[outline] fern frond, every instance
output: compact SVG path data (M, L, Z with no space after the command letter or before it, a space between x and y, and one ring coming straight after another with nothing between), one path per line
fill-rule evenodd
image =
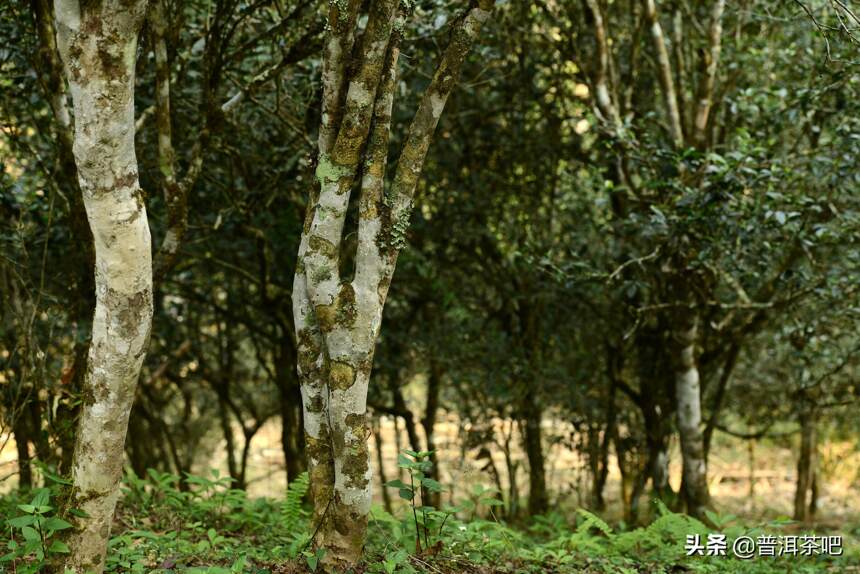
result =
M579 508L576 512L586 520L577 528L577 532L584 533L593 528L595 528L603 533L608 538L613 538L613 529L603 520L601 518L585 509Z
M281 509L282 526L288 531L295 531L305 517L305 512L303 508L302 503L309 489L309 474L306 472L300 475L288 485L286 496Z

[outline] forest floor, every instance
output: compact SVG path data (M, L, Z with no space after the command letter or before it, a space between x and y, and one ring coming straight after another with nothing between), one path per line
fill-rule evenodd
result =
M824 520L806 526L782 518L784 503L772 498L778 490L764 488L765 480L750 499L747 485L738 486L738 497L721 497L716 500L723 513L709 516L715 525L710 527L655 503L644 505L652 509L648 524L632 530L612 519L617 510L612 506L606 511L607 522L578 507L571 498L548 515L509 523L494 519L499 510L493 490L477 486L468 490L462 485L455 509L443 502L443 509L412 512L408 501L400 501L393 514L375 503L369 526L365 561L353 570L356 574L539 574L543 573L628 574L695 572L764 573L860 572L860 524L855 515L830 511L841 507L831 492L823 498ZM230 488L230 480L214 469L204 476L190 476L181 484L179 477L150 470L146 477L126 476L106 563L108 572L219 574L293 574L323 571L323 554L312 551L306 474L279 498L249 496L246 492ZM54 492L45 488L28 493L12 492L0 497L0 517L7 519L1 540L0 572L28 573L46 571L46 563L62 554L62 521L54 522ZM777 554L788 538L799 541L813 537L817 549L771 557L755 555L746 560L733 555L733 541L745 536L756 541L761 552L764 536L778 539ZM698 535L703 546L711 535L726 535L725 556L687 556L688 537ZM45 536L28 539L26 521L59 526L55 532L44 528ZM821 549L822 537L841 536L841 555ZM416 531L420 536L420 548L416 548Z
M782 572L860 572L860 491L853 483L860 467L853 445L832 441L820 445L819 464L823 479L816 522L806 526L789 521L794 485L792 441L766 441L754 444L718 438L711 455L711 491L720 514L714 516L716 530L642 500L648 525L632 530L621 523L618 471L612 470L605 495L609 504L601 519L582 511L588 491L587 473L582 460L562 440L553 441L548 450L548 479L556 498L555 513L526 522L505 523L494 519L502 513L496 505L485 461L454 447L459 441L456 425L440 425L442 483L457 486L443 494L443 510L459 510L446 518L444 512L419 513L417 529L409 504L394 497L394 515L383 510L381 491L378 487L364 563L354 570L356 574L454 574L606 573L629 574L693 572L773 573ZM202 471L203 476L190 477L180 489L179 477L153 472L144 478L127 477L113 532L108 561L109 572L218 574L322 572L318 555L310 550L307 505L296 490L284 497L280 429L275 426L256 436L250 458L248 493L231 489L223 471ZM742 560L732 556L732 541L741 536L762 537L841 536L843 556L831 557L822 552ZM40 570L37 552L25 552L23 531L11 525L34 494L14 493L5 480L6 494L0 496L0 518L10 520L0 537L0 555L9 550L0 570L23 574ZM686 556L686 536L698 534L704 543L709 534L721 533L727 536L727 556ZM383 457L387 480L403 477L404 470L396 466L396 448L407 446L388 424ZM525 486L523 453L515 449L511 453L520 486ZM493 462L499 470L506 469L504 455L497 448ZM676 489L681 469L672 465L672 482ZM422 533L421 550L416 550L415 531ZM501 487L507 492L509 477L502 472ZM545 429L561 434L557 425Z
M375 504L369 526L365 561L353 570L354 574L575 574L663 574L684 572L758 574L829 572L860 573L860 525L844 523L839 529L807 527L783 519L751 521L726 514L710 514L713 528L654 503L655 517L650 524L633 530L611 525L584 510L558 512L510 525L495 519L493 491L477 488L461 501L455 509L413 511L406 505L392 515ZM151 471L146 477L126 476L107 560L107 572L218 574L294 574L323 571L324 553L312 550L309 508L304 500L308 485L306 475L294 483L283 499L249 498L245 492L229 488L230 481L215 471L205 476L190 476L181 485L178 477ZM63 553L62 532L66 527L53 510L54 493L45 488L28 493L13 493L0 497L0 517L7 518L0 543L7 555L0 557L0 570L20 574L43 571L47 562ZM777 555L788 539L813 541L814 548L802 545L793 553L787 550L782 556L760 556L768 536ZM688 555L691 535L705 547L713 538L717 556ZM757 541L757 551L747 558L735 552L734 541L744 537ZM841 536L842 547L825 550L822 537ZM28 535L26 524L40 523L43 537ZM718 541L725 535L726 551L720 553ZM416 532L420 539L420 548L416 548Z

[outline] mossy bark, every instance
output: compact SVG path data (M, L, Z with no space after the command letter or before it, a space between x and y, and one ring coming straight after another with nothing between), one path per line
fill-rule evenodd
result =
M149 339L153 312L151 238L139 182L134 145L134 74L138 34L146 9L145 0L103 0L97 3L74 0L56 0L54 5L58 43L68 79L74 107L74 155L89 226L94 237L96 303L84 387L84 402L81 411L72 464L73 489L70 504L84 511L88 517L77 519L77 527L69 537L70 553L64 563L67 572L102 572L122 473L123 447L137 382Z
M453 30L452 39L420 104L401 155L391 193L386 196L384 186L399 47L407 5L396 0L375 0L368 3L345 0L331 3L323 68L323 102L320 126L317 186L311 192L299 252L292 296L297 339L306 442L317 533L315 544L327 550L324 560L327 569L346 567L358 562L364 545L371 500L371 468L367 441L369 437L366 400L376 338L379 332L383 307L399 250L403 245L414 191L432 135L450 92L456 84L462 63L492 5L492 0L473 2ZM353 280L342 280L340 254L350 196L360 175L358 242ZM368 19L359 47L353 47L359 5L366 5Z

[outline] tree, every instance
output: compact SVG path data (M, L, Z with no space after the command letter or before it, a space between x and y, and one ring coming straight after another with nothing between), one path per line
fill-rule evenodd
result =
M319 132L317 177L319 189L314 189L309 202L292 294L311 481L319 539L315 544L327 550L325 561L331 565L356 564L363 548L371 499L371 485L366 402L375 344L381 321L383 307L399 251L404 245L414 193L432 137L447 100L457 83L460 69L492 7L492 0L474 0L452 26L450 41L423 96L405 140L389 190L384 187L399 49L409 5L392 0L376 0L367 5L367 26L358 38L356 27L361 1L333 2L329 14L329 34L324 48L322 113ZM346 272L350 263L343 239L353 184L360 180L357 239L352 274Z
M55 5L58 41L74 105L74 155L87 216L94 240L96 303L84 390L84 403L77 432L72 467L72 490L70 504L87 514L78 519L78 528L70 537L70 553L65 563L66 569L77 573L103 571L108 539L122 475L123 449L135 390L149 340L153 310L151 237L138 176L135 148L134 85L138 33L145 15L146 0L121 1L109 0L98 3L58 0Z

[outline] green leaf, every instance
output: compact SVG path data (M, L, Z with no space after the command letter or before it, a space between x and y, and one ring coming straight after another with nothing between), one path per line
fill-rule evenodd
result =
M443 492L444 488L442 484L435 480L430 478L423 478L420 483L431 492Z
M40 467L41 472L44 477L53 482L59 484L68 486L72 486L74 484L70 481L66 480L59 476L51 472L44 467Z
M25 539L29 542L36 541L40 541L41 539L38 532L33 528L28 526L22 527L22 533Z
M403 454L398 454L398 466L402 468L410 468L415 464L412 460Z
M46 506L50 499L50 493L48 489L38 489L31 503L32 505L37 507L42 506Z
M16 506L18 509L28 514L32 514L35 513L36 509L37 508L33 505L29 504L24 504Z
M58 540L53 541L48 549L48 552L53 553L70 553L70 548L66 544Z
M400 489L401 488L411 488L409 485L398 479L394 480L392 480L385 483L386 488L387 487L396 488Z
M30 525L35 522L35 517L32 515L26 515L13 518L8 520L9 525L14 528L22 528Z
M58 531L74 527L72 524L60 518L56 517L49 517L45 522L43 526L46 530L53 531Z
M414 491L408 488L401 488L399 491L399 497L405 500L412 500L414 496Z

